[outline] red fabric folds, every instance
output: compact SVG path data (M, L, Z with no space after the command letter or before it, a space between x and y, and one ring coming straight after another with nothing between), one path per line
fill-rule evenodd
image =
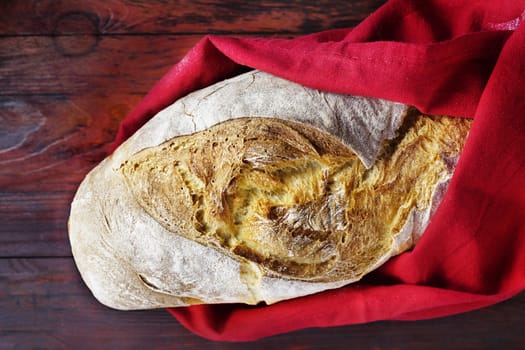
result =
M325 327L391 319L410 320L438 317L480 308L507 299L525 289L525 70L525 1L429 1L391 0L353 29L328 31L291 40L208 36L204 38L177 64L166 74L121 125L115 143L115 148L161 109L190 92L252 68L260 69L310 87L341 93L379 97L412 105L424 112L474 118L473 126L446 196L420 242L414 249L393 259L358 283L342 288L267 306L223 305L203 305L169 310L182 324L197 334L211 339L245 341L308 327Z

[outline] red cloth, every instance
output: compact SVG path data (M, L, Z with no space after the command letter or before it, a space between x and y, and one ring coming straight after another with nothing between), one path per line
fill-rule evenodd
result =
M171 313L185 326L199 335L216 340L250 340L302 328L344 325L381 320L414 320L443 316L475 309L507 299L525 289L525 23L525 1L441 1L391 0L355 28L318 33L293 40L221 37L209 36L202 39L184 58L167 73L122 124L115 145L120 143L157 112L189 92L237 74L251 67L263 70L307 86L329 91L378 97L417 106L422 112L474 117L472 129L448 191L434 218L415 249L396 257L358 283L335 290L266 306L224 305L205 305L171 309Z

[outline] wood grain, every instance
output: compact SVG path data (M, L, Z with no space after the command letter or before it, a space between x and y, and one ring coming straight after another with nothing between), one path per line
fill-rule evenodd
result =
M3 1L0 6L0 34L11 35L102 34L145 33L151 34L170 33L293 33L300 34L338 28L354 26L387 0L333 1L329 0L285 1L188 1L152 1L110 0L82 1L55 0L34 1Z
M0 47L9 47L9 50L0 50L0 95L54 94L67 95L93 95L106 97L110 100L115 100L121 95L142 95L148 92L156 81L173 65L179 61L203 36L198 35L126 36L90 36L34 37L8 37L0 38Z
M95 96L75 96L68 97L60 95L19 97L15 99L0 96L0 119L6 126L0 137L0 188L9 188L18 190L37 189L41 191L61 191L73 189L89 169L105 155L112 141L120 121L140 100L141 96L115 94L111 99ZM42 183L30 183L31 179L37 182L42 179Z
M518 349L520 344L516 336L521 330L521 321L525 316L525 293L498 305L469 313L439 319L416 322L382 322L338 328L304 330L277 336L246 344L225 344L213 342L197 337L186 330L164 310L125 312L108 309L97 302L82 282L71 258L32 259L0 259L0 349L19 348L23 349L38 348L68 349L72 348L89 349L101 347L115 349L136 349L151 348L153 343L155 349L292 349L347 349L353 345L361 349L442 349L445 334L448 349Z
M70 256L70 249L67 237L67 221L69 214L69 206L77 187L87 172L105 157L112 142L120 121L140 100L141 96L114 94L111 98L96 96L75 96L51 95L18 97L14 99L0 96L0 122L5 126L0 133L0 211L3 223L0 227L0 257L21 256Z

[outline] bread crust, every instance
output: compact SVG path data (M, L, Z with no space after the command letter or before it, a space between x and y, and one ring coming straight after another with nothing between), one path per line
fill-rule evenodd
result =
M82 277L97 299L105 305L119 309L138 309L183 306L198 303L271 303L345 285L358 280L393 256L412 247L422 234L445 191L470 126L469 120L408 114L408 106L387 101L319 92L255 70L191 94L162 111L85 177L72 204L69 229L73 254Z

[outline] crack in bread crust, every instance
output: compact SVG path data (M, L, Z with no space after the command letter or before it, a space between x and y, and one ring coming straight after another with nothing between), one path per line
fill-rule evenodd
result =
M120 169L137 202L157 221L169 230L207 246L211 246L239 261L260 267L267 275L303 280L325 282L359 278L392 250L394 237L402 228L415 210L424 211L429 208L434 187L450 173L447 160L459 155L470 126L470 120L465 119L416 115L407 120L398 137L384 146L382 154L370 169L366 169L356 155L333 136L305 124L268 118L242 118L224 122L192 135L176 137L160 145L138 152L122 164Z

